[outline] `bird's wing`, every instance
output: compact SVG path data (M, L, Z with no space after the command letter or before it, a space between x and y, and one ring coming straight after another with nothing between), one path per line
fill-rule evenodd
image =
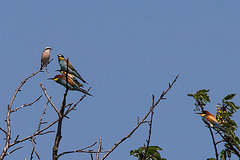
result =
M70 61L68 61L68 65L70 69L71 68L72 70L76 70L75 69L72 65ZM66 61L67 63L67 60Z
M212 115L206 115L205 117L207 121L208 121L212 124L218 123L218 122L215 117L215 116L211 114Z

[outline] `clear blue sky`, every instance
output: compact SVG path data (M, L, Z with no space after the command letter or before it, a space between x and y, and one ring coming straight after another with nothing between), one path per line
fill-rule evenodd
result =
M85 88L92 87L91 92L95 97L88 97L78 106L78 110L70 113L71 120L64 119L63 136L60 146L60 152L86 147L102 137L103 141L103 150L108 150L118 141L132 130L136 124L138 115L140 119L149 109L152 93L157 97L165 90L176 75L180 74L178 81L167 95L167 99L159 104L155 111L153 125L151 145L157 145L163 148L162 156L170 160L182 159L191 160L200 160L215 156L209 131L205 127L199 116L194 114L194 101L187 94L203 88L209 89L212 103L206 108L215 114L215 106L226 95L230 93L238 94L234 100L239 106L240 72L240 1L198 0L150 0L125 0L117 1L113 0L89 1L49 1L45 0L37 1L11 1L0 1L0 13L1 23L0 28L1 68L2 78L0 78L1 90L0 94L1 100L0 125L5 127L5 115L13 93L20 83L28 76L39 69L41 53L45 46L49 46L53 48L51 55L54 60L48 67L51 76L41 73L29 81L18 95L13 107L18 107L25 103L29 103L44 93L39 86L41 81L55 104L59 107L64 93L64 88L54 82L46 79L58 74L54 71L59 68L57 61L57 53L67 56L74 66L89 83ZM20 132L20 138L32 134L37 128L38 122L47 99L44 97L31 108L21 110L11 116L14 137ZM141 127L133 136L118 147L108 158L112 160L135 159L129 156L130 149L136 149L144 144L148 134L148 125ZM42 159L50 159L52 150L55 133L36 138L36 148ZM31 143L27 141L22 149L9 156L6 160L30 158L31 148ZM90 159L88 154L73 154L62 157L61 160L72 159ZM76 92L71 92L67 99L69 103L77 101L83 94ZM57 116L49 105L44 121L54 120ZM0 146L3 147L3 136L0 132ZM55 130L56 126L51 129Z

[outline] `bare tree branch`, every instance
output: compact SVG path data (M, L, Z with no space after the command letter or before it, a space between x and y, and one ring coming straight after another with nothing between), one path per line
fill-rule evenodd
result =
M36 138L32 137L31 140L33 148L33 150L39 160L40 160L40 157L36 150L35 145L35 139ZM32 153L31 156L32 157L33 157Z
M84 150L92 147L98 143L96 142L91 145L84 148L72 151L70 151L64 152L58 155L58 159L60 156L66 155L64 154L75 153L81 152L88 153L95 153L97 152L88 151L84 151Z
M29 106L33 106L31 105L35 103L42 97L42 95L40 96L34 101L28 104L25 104L13 110L11 110L11 112L15 112L22 108Z
M31 135L21 139L21 140L14 141L13 143L9 144L9 147L11 147L17 144L30 139L34 136L41 135L42 135L42 132L46 130L52 126L59 121L58 120L58 119L54 121L50 124L44 128L36 132ZM55 132L53 131L48 131L50 132L46 132L48 133Z
M1 132L2 130L7 136L7 131L6 131L2 128L0 127Z
M102 138L100 136L99 141L99 143L97 152L96 156L96 160L99 160L99 153L101 152Z
M60 110L59 117L57 132L55 138L53 150L52 154L53 160L57 160L58 158L58 150L60 142L62 137L61 132L62 134L62 124L64 116L64 111L66 103L66 99L69 87L68 89L68 64L69 62L67 57L67 63L66 78L66 88L62 102Z
M167 99L163 97L166 95L166 94L172 87L176 81L179 76L180 75L177 75L174 80L171 84L169 83L168 89L165 91L163 91L156 103L151 107L149 111L142 119L135 127L132 131L118 142L114 144L114 146L100 159L103 160L118 147L119 143L120 144L127 139L138 129L141 124L143 124L146 119L149 115L162 99Z
M154 112L152 108L151 116L149 124L149 133L148 140L146 140L147 142L146 151L144 155L143 160L147 159L146 156L147 158L147 154L150 143L151 135L152 126L153 116ZM155 98L153 94L152 97L152 105L150 109L151 111L151 109L154 105L154 98Z
M42 118L43 120L43 115L44 115L49 102L51 101L48 100L42 113L39 124L37 130L38 132L40 129L42 123L43 125ZM51 97L50 98L51 100Z
M21 87L27 82L27 80L31 78L40 72L42 71L40 70L38 70L38 71L34 73L30 76L28 77L22 82L21 83L16 90L11 100L9 106L8 104L8 109L6 117L7 127L7 131L5 144L2 152L0 156L0 159L3 159L5 157L10 146L11 133L11 129L10 116L13 103L16 97L18 92L21 91Z
M57 113L60 118L60 113L57 108L54 104L51 99L48 95L45 88L44 88L42 83L40 83L40 87L41 87L46 97L54 109Z
M8 155L9 155L14 152L24 147L22 146L21 146L17 148L8 153L5 154Z
M214 146L216 158L216 160L218 160L218 156L219 154L218 153L216 144L214 136L210 126L208 126L209 129L211 134Z
M79 100L77 103L76 102L72 108L71 107L71 106L68 108L64 115L65 116L71 112L73 109L74 111L76 107L86 96L86 92ZM89 87L89 90L88 88L87 93L90 91L91 87Z

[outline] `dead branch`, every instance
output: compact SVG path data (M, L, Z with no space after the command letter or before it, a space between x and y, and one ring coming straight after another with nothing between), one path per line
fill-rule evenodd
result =
M65 116L71 112L73 109L74 111L76 107L86 96L86 92L79 100L77 103L76 102L72 108L71 107L71 106L68 108L64 115ZM89 90L88 88L87 93L90 91L91 87L89 87Z
M64 116L64 111L66 103L66 99L69 87L68 89L68 64L69 62L67 57L67 63L66 78L66 88L63 98L60 110L59 117L57 132L55 138L53 149L52 155L53 159L53 160L57 160L58 158L58 150L60 142L62 137L61 132L62 134L62 124Z
M33 148L33 150L39 160L40 160L40 158L39 153L38 155L36 148L35 147L36 141L35 143L35 138L33 137L32 136L31 140ZM33 157L33 153L32 151L31 157Z
M2 128L0 127L1 132L2 130L7 136L7 131L6 131Z
M50 103L51 105L57 113L60 118L60 113L57 108L54 104L51 99L48 95L45 88L44 88L42 83L40 83L40 87L41 87L46 97Z
M152 126L153 116L154 112L152 108L152 110L149 124L149 133L148 140L146 140L147 142L146 150L144 155L143 160L147 157L147 152L150 144L151 134ZM152 97L152 105L150 109L151 111L151 109L154 105L154 98L155 98L153 94Z
M96 160L99 160L99 153L101 152L102 138L100 136L99 141L99 143L97 152L98 152L96 155Z
M75 153L81 152L88 153L97 153L95 152L90 151L92 150L87 151L83 151L85 150L92 147L98 143L96 142L94 143L93 144L82 149L79 149L77 150L64 152L58 155L58 159L60 156L66 155L64 154Z
M141 124L143 124L143 123L149 115L162 99L167 99L165 98L164 97L172 87L176 81L179 76L180 75L177 75L174 80L171 84L169 83L168 89L165 91L163 91L156 103L151 107L149 111L142 119L135 127L132 131L118 142L114 144L114 146L100 159L103 160L118 147L119 143L120 144L127 139L138 129Z
M5 154L8 155L9 155L14 152L24 147L22 146L21 146L17 148L8 153Z
M13 110L11 110L11 113L14 112L18 111L20 109L28 106L32 106L32 104L36 103L42 96L43 95L40 96L35 100L32 102L28 104L25 104Z
M40 70L38 70L38 71L34 73L28 77L22 82L21 83L16 90L11 100L9 106L8 104L8 109L6 117L7 127L7 131L5 144L2 152L0 156L0 158L1 160L5 157L10 146L11 133L11 129L10 116L12 108L13 103L16 97L18 92L21 91L21 87L27 82L27 80L31 78L40 72L42 71Z
M39 124L37 130L38 132L40 129L42 123L43 125L42 118L43 120L43 115L44 115L49 102L51 101L48 100L45 106L41 116ZM51 100L51 97L50 98Z

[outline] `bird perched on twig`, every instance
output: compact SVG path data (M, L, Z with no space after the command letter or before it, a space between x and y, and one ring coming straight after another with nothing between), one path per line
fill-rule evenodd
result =
M50 55L50 51L53 49L51 47L47 47L43 50L41 58L41 65L40 70L44 69L42 68L45 67L47 75L49 75L47 68L47 64L49 63Z
M197 113L195 114L200 114L200 117L201 115L203 122L204 120L204 123L213 128L216 130L217 129L218 131L218 129L226 133L227 132L225 128L222 126L221 125L216 119L214 115L213 115L209 112L205 110L206 111L199 112L201 113Z
M66 76L67 75L57 75L53 78L49 78L47 79L51 79L65 87L67 86L65 85L67 84L68 88L70 90L74 90L82 92L90 96L92 96L91 94L87 93L88 92L78 86L75 82L74 82L70 76L69 76L66 78ZM67 83L66 83L66 80L67 78L67 82Z
M80 79L83 83L87 83L76 70L72 65L70 61L68 61L68 74L69 73L75 76ZM62 54L59 54L58 57L58 61L62 71L63 71L67 72L67 61Z
M67 76L73 80L76 84L77 86L81 87L85 86L83 84L78 81L76 77L72 74L68 73ZM61 70L55 70L58 71L63 75L66 75L66 72Z

